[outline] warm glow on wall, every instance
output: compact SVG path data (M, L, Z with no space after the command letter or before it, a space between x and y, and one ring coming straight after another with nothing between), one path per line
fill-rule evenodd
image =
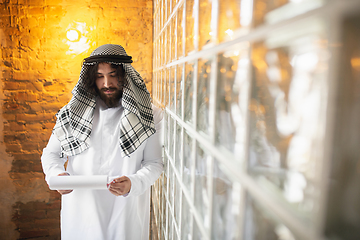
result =
M95 9L89 8L79 4L73 4L72 6L63 8L57 12L59 16L52 22L48 22L47 26L51 35L48 42L48 49L52 49L51 59L56 60L50 66L54 67L59 66L57 69L51 69L51 74L55 76L60 76L64 78L70 78L72 81L69 86L70 90L76 83L81 67L82 60L90 54L90 52L98 46L98 41L99 31L103 29L96 24L100 24L99 17L99 12Z
M79 40L80 38L80 32L78 30L70 29L72 30L68 30L66 35L68 40L72 42L75 42Z
M45 40L41 41L41 50L44 55L40 55L41 59L49 59L50 62L46 64L46 68L41 74L43 79L49 76L58 79L72 79L66 86L71 90L78 79L81 68L81 64L83 59L89 56L94 49L101 45L109 43L118 44L126 46L126 51L134 56L134 67L141 69L141 73L143 77L147 82L151 79L150 75L152 66L150 61L152 54L151 48L152 44L152 29L148 27L152 24L151 19L152 8L144 8L144 1L133 2L130 8L127 2L114 6L114 2L103 2L101 8L97 8L97 3L85 4L82 2L71 1L71 4L62 4L52 8L51 15L47 15L43 26L44 30ZM35 35L38 31L33 30L34 38L42 40L42 36ZM146 14L150 18L133 18L142 14Z
M68 29L66 33L66 43L69 47L69 49L66 53L67 55L74 54L79 54L87 51L90 47L90 40L88 34L89 36L90 31L94 30L95 27L87 27L87 26L86 22L74 22L69 24L67 29Z

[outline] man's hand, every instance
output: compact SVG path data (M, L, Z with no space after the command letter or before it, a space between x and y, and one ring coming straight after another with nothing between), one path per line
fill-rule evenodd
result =
M131 182L129 178L125 176L122 176L122 177L114 179L110 184L109 187L109 191L116 196L120 196L129 193L131 188Z
M62 195L63 195L71 193L73 190L56 190ZM58 174L58 176L67 176L70 174L66 173L60 173L62 174Z

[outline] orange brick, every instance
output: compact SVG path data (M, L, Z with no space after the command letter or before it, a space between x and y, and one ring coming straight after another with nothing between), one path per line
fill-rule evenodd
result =
M28 73L30 72L18 71L14 71L13 74L13 79L18 80L30 80L33 74Z
M65 87L66 86L62 83L55 83L47 86L45 86L45 90L49 92L57 92L59 93L64 91Z
M42 173L43 172L42 165L41 166L40 162L36 162L39 164L36 164L32 165L32 167L30 171L35 172L41 172Z
M57 211L59 214L60 210L61 204L59 197L58 199L50 202L34 202L33 204L33 208L36 209L43 209L51 211Z
M35 162L39 160L40 158L40 153L38 152L34 152L36 153L14 153L12 154L14 158L14 161L23 161L21 162L30 161L28 162L32 161L36 161Z
M17 70L19 70L23 69L22 62L20 59L13 59L13 68Z
M46 29L44 28L31 28L30 30L30 34L34 37L38 38L42 38Z
M13 50L12 50L8 48L4 48L3 50L2 48L2 57L4 60L12 57L13 55Z
M45 237L49 236L49 230L41 230L43 229L37 230L33 230L36 228L24 229L26 228L21 228L20 235L20 239L25 239L36 238ZM47 226L49 224L48 222Z
M28 7L28 13L31 15L40 15L44 14L44 8L41 6L37 6L39 7Z
M23 101L36 102L38 98L36 94L29 92L20 92L15 96L15 100L18 101Z
M4 136L4 142L7 143L12 143L18 141L22 141L26 139L26 137L25 133L15 133L11 134L5 133Z
M48 219L49 218L58 219L60 215L60 214L59 210L55 209L56 210L50 210L46 211L46 215ZM60 233L60 231L56 231L56 234Z
M16 118L17 117L13 114L2 114L3 118L9 121L14 121Z
M29 131L34 131L34 130L38 132L41 132L43 128L43 125L41 123L37 123L38 122L34 123L31 123L26 125L28 131L31 132Z
M64 11L62 5L55 5L57 6L51 5L53 6L49 6L45 7L44 12L46 15L59 16L63 15L64 13Z
M66 1L62 0L52 0L48 2L48 4L49 6L54 5L66 5Z
M35 93L39 91L38 90L34 85L32 82L28 82L24 85L26 85L26 88L25 89L29 91L31 91Z
M44 110L54 110L52 111L57 112L64 104L60 102L53 102L55 103L51 103L43 104L42 107Z
M26 134L26 138L30 140L31 141L38 142L40 145L40 142L42 142L44 137L40 134L35 132L29 132ZM49 139L48 137L47 140Z
M21 148L26 151L30 151L39 150L39 144L35 142L26 142L21 144Z
M9 125L11 131L23 131L27 130L27 129L24 123L14 122L10 122Z
M37 38L30 36L29 36L28 40L28 44L30 45L26 46L32 49L39 49L40 47L40 40Z
M32 81L31 83L35 88L37 91L43 91L44 89L43 84L38 81Z
M6 81L4 84L4 85L3 89L6 90L17 90L19 87L19 83L15 82Z
M35 220L35 222L38 226L42 226L45 229L51 229L56 228L59 223L59 220L57 219L38 219L40 220Z
M0 25L2 28L6 28L10 27L10 20L9 16L4 15L0 15Z
M38 27L39 22L37 18L33 17L29 16L31 17L26 18L28 17L22 19L21 21L21 25L24 26L26 26L28 28Z
M21 152L21 148L20 144L6 144L5 147L6 147L6 151L9 152Z
M37 112L41 112L43 110L42 105L43 104L38 103L34 104L36 103L32 104L31 103L30 108L31 110ZM45 104L47 103L42 103Z
M45 61L37 59L36 57L35 59L31 59L30 64L29 62L30 69L37 70L37 71L45 68ZM39 43L35 43L39 46L40 46L40 42L37 42ZM35 46L34 44L33 46Z
M31 121L29 122L36 121L41 121L52 120L54 116L53 114L43 113L40 113L36 114L16 114L16 119L19 121Z
M53 129L54 125L54 123L45 123L44 125L44 129Z
M39 6L44 5L44 0L28 0L27 3L29 6Z
M3 5L0 5L0 15L3 16L10 16L10 11L9 7L5 4L1 4Z
M56 100L58 94L55 92L51 94L49 93L43 93L41 99L41 101L50 102L52 102Z

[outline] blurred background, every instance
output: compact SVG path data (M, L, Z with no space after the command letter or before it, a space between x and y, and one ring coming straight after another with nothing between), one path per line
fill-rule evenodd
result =
M164 172L152 188L151 239L244 239L249 240L284 239L360 239L360 126L360 0L135 0L131 1L1 0L0 5L0 202L0 239L60 239L59 221L60 197L57 192L48 190L41 167L40 158L55 122L55 113L71 99L71 91L79 77L82 59L86 57L97 47L106 43L121 44L134 59L133 65L142 75L153 98L153 102L164 109Z

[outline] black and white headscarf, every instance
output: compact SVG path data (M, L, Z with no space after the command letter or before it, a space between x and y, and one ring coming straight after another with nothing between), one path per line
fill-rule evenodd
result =
M122 150L122 156L128 156L133 152L148 138L155 133L155 129L151 104L151 100L150 95L142 78L138 72L131 66L131 56L128 56L123 47L119 45L107 44L99 47L92 52L89 57L84 59L78 83L77 83L72 92L73 96L69 103L66 105L56 114L57 120L53 130L54 133L60 141L61 147L61 157L77 155L89 148L89 139L92 129L92 124L96 102L96 96L88 92L85 87L85 76L91 65L101 62L105 62L118 65L122 63L125 73L125 77L126 83L123 89L122 104L124 110L119 123L120 124L119 143Z

